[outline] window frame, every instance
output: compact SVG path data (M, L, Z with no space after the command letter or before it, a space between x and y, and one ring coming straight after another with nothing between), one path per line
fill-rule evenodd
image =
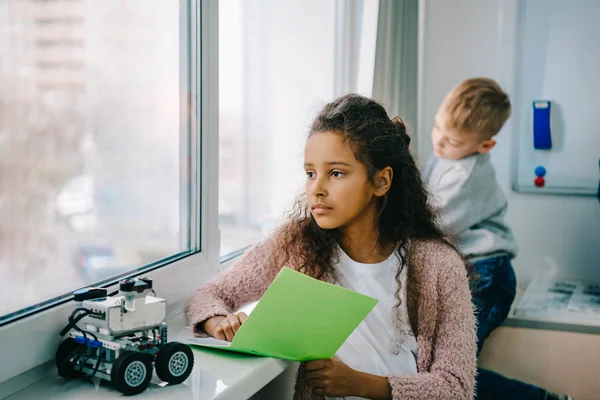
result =
M185 196L181 202L184 216L190 218L188 230L181 238L189 243L190 254L170 262L157 263L151 270L134 271L127 276L145 275L152 278L157 295L167 300L167 318L181 313L182 303L202 284L218 273L220 242L218 224L218 172L219 152L218 129L218 2L207 0L184 0L180 3L180 89L182 102L180 131L187 132L188 146L181 146L182 171L190 171L184 175L191 183L190 191L181 191ZM60 340L58 333L65 324L73 308L72 298L68 297L51 304L45 309L0 327L0 352L5 360L12 360L0 364L0 392L3 397L22 389L22 385L4 384L11 379L53 359ZM103 285L111 292L118 289L118 281ZM47 374L34 377L35 381L45 378ZM28 379L26 385L35 383Z

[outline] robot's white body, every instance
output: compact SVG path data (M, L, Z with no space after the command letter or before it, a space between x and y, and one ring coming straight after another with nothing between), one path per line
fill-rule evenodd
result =
M152 291L148 289L143 292L130 295L124 295L113 297L108 297L102 300L84 300L81 306L95 313L85 317L82 321L87 325L88 331L95 332L109 336L121 335L131 332L149 330L158 326L164 321L166 314L166 301L163 299L147 295Z
M125 280L121 282L119 294L114 297L107 297L105 289L86 289L75 292L75 303L78 305L61 335L68 333L67 339L61 343L57 351L56 363L60 376L96 376L113 382L118 390L126 394L135 394L144 390L149 383L152 373L152 363L155 362L156 371L159 378L170 383L180 383L188 376L193 365L193 355L188 346L175 342L167 343L167 325L164 321L166 314L166 301L155 296L151 280L144 279Z

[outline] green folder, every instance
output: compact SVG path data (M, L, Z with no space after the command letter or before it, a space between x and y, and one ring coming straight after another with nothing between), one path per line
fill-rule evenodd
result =
M375 306L378 300L362 294L312 278L284 266L280 272L236 334L232 343L212 338L181 338L177 340L187 344L298 361L306 361L332 358L347 338Z

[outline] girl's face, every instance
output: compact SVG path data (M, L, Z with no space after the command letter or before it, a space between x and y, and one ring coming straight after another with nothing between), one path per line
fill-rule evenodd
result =
M375 196L384 194L387 189L381 194L368 179L367 172L363 164L356 159L353 150L340 134L332 132L319 132L312 135L308 140L305 148L304 165L307 177L305 190L308 206L319 227L326 229L346 228L357 223L372 223L376 214L376 200Z

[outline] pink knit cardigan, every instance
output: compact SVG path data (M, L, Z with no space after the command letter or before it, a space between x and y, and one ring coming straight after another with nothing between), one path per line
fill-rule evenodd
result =
M407 281L407 305L410 322L418 342L417 375L388 376L393 400L426 399L472 399L474 395L476 360L475 320L466 270L463 261L453 249L441 243L430 241L412 241L409 253L409 263ZM259 300L282 267L283 263L281 250L277 248L276 240L272 238L247 251L234 265L198 290L187 302L185 310L186 317L197 336L206 335L200 328L200 324L210 317L231 313L245 304ZM323 399L311 393L304 377L304 364L300 364L298 372L294 399L304 400ZM294 268L294 260L289 260L285 265Z

